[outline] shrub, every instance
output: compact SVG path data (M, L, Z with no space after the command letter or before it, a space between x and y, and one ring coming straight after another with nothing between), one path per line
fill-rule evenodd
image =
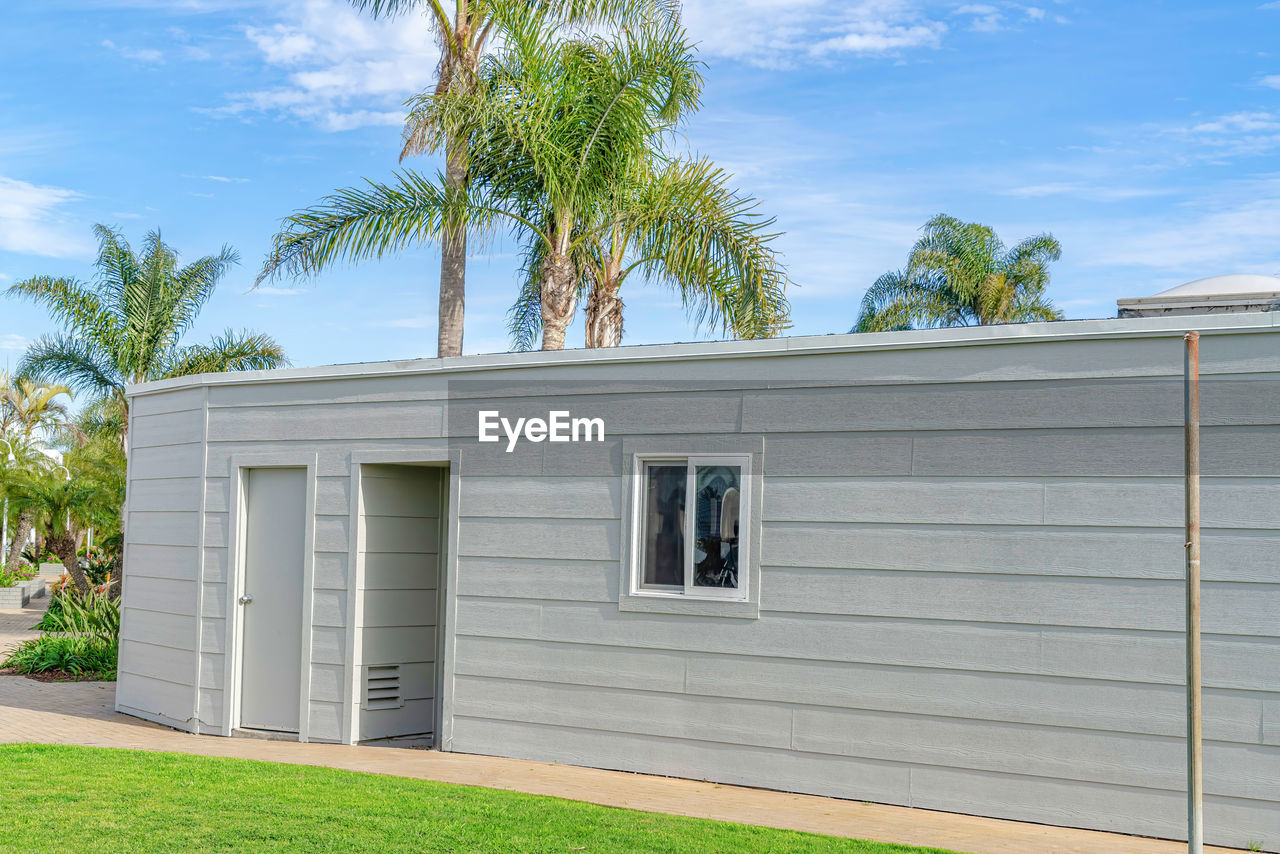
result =
M0 568L0 588L12 587L20 582L31 578L36 575L36 570L28 566L19 565L16 569L11 571L6 569Z
M120 625L120 608L119 601L100 591L92 591L86 596L79 596L72 587L65 587L52 596L48 607L36 629L51 633L89 636L105 642L118 640Z
M46 549L40 555L36 554L34 544L30 544L22 551L21 558L32 565L38 565L41 563L59 563L62 561L56 555Z
M115 681L118 649L118 641L106 642L89 635L44 634L37 638L24 642L3 662L2 666L26 674L60 671L76 676L95 675L108 681Z
M114 556L101 552L97 552L89 557L82 565L90 582L95 585L106 584L113 571L115 562Z
M43 631L39 637L22 643L0 666L26 674L60 671L75 676L94 675L109 681L115 681L119 641L120 613L119 601L97 589L84 596L75 593L73 588L66 588L53 595L46 613L35 628Z

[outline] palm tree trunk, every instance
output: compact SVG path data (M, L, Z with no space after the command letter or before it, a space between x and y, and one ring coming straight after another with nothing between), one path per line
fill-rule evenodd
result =
M541 292L541 308L543 331L542 350L563 350L566 332L576 310L577 298L577 275L573 260L564 252L554 250L549 252L543 262Z
M86 574L79 564L76 553L75 538L74 534L66 533L55 537L49 537L47 543L48 547L61 561L67 573L72 580L78 593L82 595L89 595L91 587Z
M17 569L23 548L32 531L32 516L25 512L19 514L17 521L17 528L12 541L5 565L6 570L11 572Z
M623 304L619 295L621 282L616 278L609 278L592 289L585 306L586 318L586 344L587 348L616 347L621 344L622 336Z
M463 344L467 242L466 230L459 228L445 238L442 244L438 317L438 357L461 356ZM447 147L446 186L450 189L461 189L466 185L468 152L465 140L449 139Z

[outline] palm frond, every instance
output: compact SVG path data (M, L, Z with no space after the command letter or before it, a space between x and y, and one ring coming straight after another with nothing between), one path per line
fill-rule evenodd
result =
M1025 239L1008 250L990 227L977 223L968 223L941 213L925 224L921 238L913 246L905 269L882 277L865 295L858 322L852 331L873 331L886 329L1018 322L1061 319L1062 313L1044 297L1049 281L1049 265L1060 258L1061 247L1051 235L1044 234Z
M64 382L72 388L96 394L122 394L126 379L110 353L105 352L91 340L64 334L42 336L30 345L19 363L18 374L42 382Z
M381 258L420 244L436 242L457 229L466 228L470 233L484 236L492 230L495 219L512 214L487 203L481 192L448 187L440 175L434 181L410 170L398 173L393 184L368 182L366 188L346 188L333 192L319 204L286 218L257 279L258 284L277 275L312 276L337 263Z
M170 301L169 311L173 331L179 336L187 331L195 321L204 305L213 294L218 284L230 269L238 264L240 259L239 253L231 247L224 245L219 253L202 258L172 273L173 297Z
M757 214L758 202L728 187L729 175L704 159L675 161L655 173L640 175L633 195L623 201L616 212L616 229L635 245L635 257L627 269L639 271L646 279L664 284L677 292L698 327L717 326L736 337L753 338L774 336L789 325L789 304L785 293L790 281L772 245L774 220Z
M160 378L232 371L257 370L268 370L288 365L282 348L271 337L261 334L228 330L207 344L191 345L174 350L160 370Z
M16 283L7 289L8 295L23 297L42 306L56 322L66 327L75 328L105 344L115 343L119 338L108 307L97 294L75 279L62 277L34 276Z

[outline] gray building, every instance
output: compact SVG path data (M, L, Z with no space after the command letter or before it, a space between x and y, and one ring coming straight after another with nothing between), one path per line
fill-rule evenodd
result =
M181 378L133 387L119 710L188 731L222 735L260 729L311 742L430 742L444 749L644 772L1055 824L1178 838L1184 827L1182 333L1202 331L1206 840L1280 849L1280 316L1251 312L471 357Z

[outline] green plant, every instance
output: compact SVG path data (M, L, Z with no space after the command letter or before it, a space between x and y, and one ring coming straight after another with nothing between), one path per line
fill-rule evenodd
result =
M102 585L108 582L108 577L112 575L115 571L117 559L116 555L99 552L93 556L89 557L84 568L87 577L92 585Z
M6 588L16 586L19 582L27 580L35 576L36 572L33 568L25 566L19 566L16 570L11 570L0 568L0 588Z
M17 477L6 483L6 491L11 504L19 511L39 518L46 534L45 539L47 545L72 578L78 591L88 594L91 586L76 558L77 524L101 515L105 505L113 502L115 497L92 480L84 479L63 479L58 473Z
M628 279L658 284L674 291L698 326L715 327L738 338L771 338L789 325L788 277L771 242L779 235L769 232L774 221L756 213L757 201L729 187L730 175L705 159L666 160L650 154L611 189L606 204L594 214L594 222L581 223L577 229L585 237L574 257L585 296L586 347L619 347L623 333L622 286ZM510 329L517 349L532 349L541 326L540 268L544 243L535 243L527 248L523 290L511 312Z
M28 564L33 566L37 566L42 563L56 562L60 562L59 558L52 552L47 549L42 549L38 554L35 548L34 544L30 545L22 552L21 559Z
M1061 245L1052 235L1042 234L1028 238L1007 249L990 227L976 223L966 223L942 213L925 224L922 236L913 247L905 269L886 273L873 283L863 297L859 317L851 332L871 332L926 328L1059 320L1063 315L1044 294L1049 282L1049 264L1060 259Z
M51 598L49 605L37 628L47 633L86 636L102 642L114 643L118 640L120 625L120 602L104 592L94 590L87 594L80 594L65 588Z
M204 344L182 345L182 341L226 272L239 261L237 253L229 247L180 267L177 254L154 230L145 237L141 253L135 253L119 232L100 224L94 228L99 243L95 280L91 285L71 278L35 276L14 284L7 292L42 305L64 328L60 334L41 337L31 345L20 363L19 374L41 381L55 380L117 402L121 445L125 445L128 410L126 384L198 373L274 368L286 363L281 347L267 335L228 332Z
M44 634L39 637L24 642L6 658L0 666L25 674L59 671L75 676L94 675L106 681L115 681L119 641L106 641L87 635Z
M481 58L491 41L501 41L504 37L503 8L533 4L520 0L351 0L352 5L377 17L389 17L408 12L422 12L435 31L441 54L433 96L470 91L476 85ZM461 356L465 302L465 282L468 234L465 228L454 222L442 238L439 289L438 357ZM603 27L679 16L676 0L545 0L538 4L551 21L558 23ZM448 193L462 193L471 179L469 134L452 131L439 138L435 128L411 116L405 126L405 143L400 158L443 150L445 167L442 179ZM388 228L386 223L374 228Z
M675 18L654 20L610 34L568 32L545 3L486 3L504 44L480 62L471 85L435 91L416 99L410 121L416 141L427 151L465 140L467 182L404 171L392 182L338 190L317 205L286 218L258 280L279 274L312 275L335 263L381 257L429 240L447 245L460 228L482 236L509 227L525 245L526 262L519 320L512 327L540 329L543 349L561 349L589 276L601 289L589 306L589 344L614 344L621 338L619 286L632 269L674 287L697 317L746 338L773 334L786 323L785 278L769 246L768 220L752 216L752 202L727 189L724 176L704 161L678 162L668 170L666 144L677 124L697 107L702 80L692 44Z
M60 671L77 677L91 675L111 682L116 678L120 623L120 603L105 592L94 590L87 594L78 594L71 587L54 594L44 615L35 628L43 632L39 637L23 642L0 666L26 674Z
M39 383L28 377L11 375L8 371L0 371L0 433L7 437L29 439L43 429L53 431L65 424L69 416L68 405L59 398L73 396L69 386L58 383Z

